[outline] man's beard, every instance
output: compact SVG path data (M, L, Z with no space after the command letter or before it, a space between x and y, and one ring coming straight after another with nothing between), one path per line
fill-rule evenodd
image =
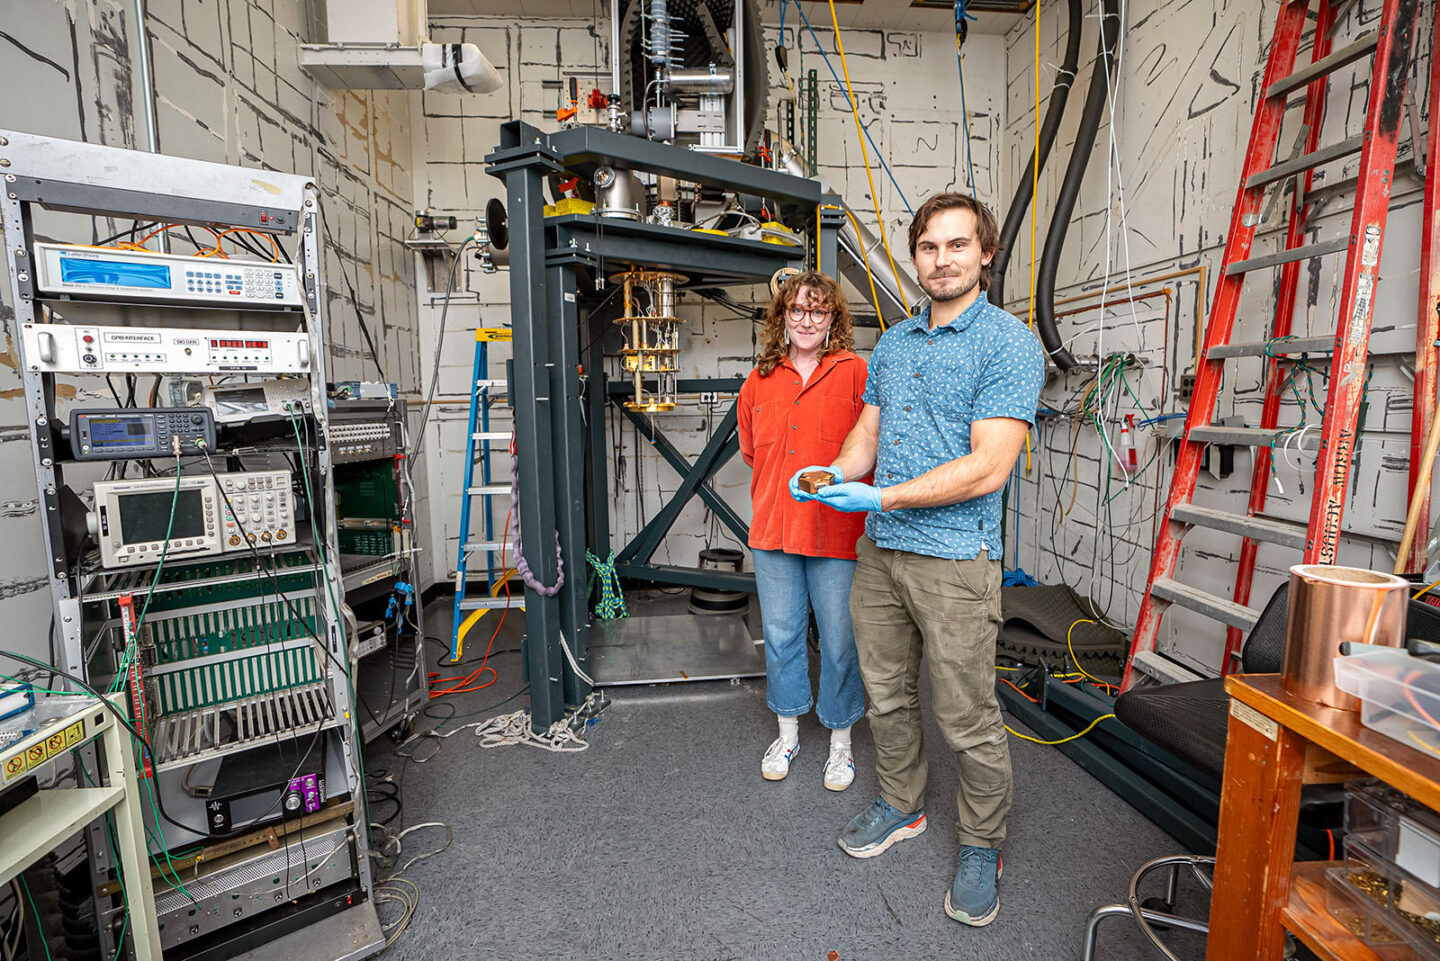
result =
M941 282L956 280L961 281L953 287L943 287L939 284L934 282L935 278L927 278L927 282L922 282L921 286L930 297L932 302L941 303L959 299L970 293L978 284L978 270L967 285L965 282L967 278L963 273L938 278Z

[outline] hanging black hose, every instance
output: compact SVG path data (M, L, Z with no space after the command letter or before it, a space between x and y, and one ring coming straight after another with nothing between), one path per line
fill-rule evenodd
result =
M1064 58L1051 91L1045 116L1038 138L1038 159L1034 150L1017 187L1000 233L1000 248L992 262L990 283L986 294L991 303L1003 308L1005 274L1014 244L1033 198L1034 173L1037 164L1043 168L1053 147L1077 70L1083 22L1082 0L1068 0L1068 30Z
M1066 234L1106 105L1108 90L1113 83L1121 31L1118 0L1102 0L1100 54L1093 71L1075 144L1056 200L1037 275L1036 306L1037 325L1045 349L1060 371L1068 371L1077 365L1074 357L1063 347L1055 317L1054 300L1057 272Z

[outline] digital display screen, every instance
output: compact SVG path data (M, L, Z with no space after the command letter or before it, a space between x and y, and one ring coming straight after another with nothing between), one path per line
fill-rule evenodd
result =
M100 449L113 447L153 446L155 441L154 426L150 418L132 417L88 417L85 421L89 428L91 446Z
M167 289L171 287L170 270L168 266L160 264L99 260L67 257L61 256L60 263L62 282L68 284L100 284L153 289Z
M217 413L221 415L231 414L264 413L268 410L265 392L262 387L248 389L220 391L213 392Z
M210 344L212 348L245 349L268 349L268 341L260 340L216 339L211 339Z
M203 511L204 507L202 490L189 490L136 493L120 493L115 495L118 505L121 539L127 543L164 541L169 527L171 539L200 537L206 534ZM173 527L170 523L172 497L175 502Z

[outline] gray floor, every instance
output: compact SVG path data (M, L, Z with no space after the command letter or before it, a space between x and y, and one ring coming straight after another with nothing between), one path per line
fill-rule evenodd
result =
M844 793L826 791L821 782L827 735L811 715L801 720L801 752L787 781L770 783L759 777L759 757L774 734L761 680L617 689L584 754L557 755L522 746L482 750L468 731L445 740L435 758L423 764L396 758L388 738L370 745L366 765L402 782L405 825L440 819L453 827L450 850L407 871L422 896L409 930L382 956L386 959L639 959L705 961L766 959L1079 958L1085 918L1095 905L1120 898L1136 866L1179 845L1057 751L1012 739L1016 794L1004 859L1000 918L983 930L967 929L943 915L943 898L954 870L955 764L937 733L929 730L931 784L927 833L867 862L846 857L835 845L835 832L877 794L871 739L863 721L855 727L856 783ZM443 698L462 714L450 727L525 705L524 696L492 711L485 709L522 688L518 655L492 656L500 680L484 692ZM1153 958L1126 920L1103 926L1100 959ZM518 648L522 617L512 613L495 643L496 651ZM427 617L442 636L449 625L448 606L437 601ZM407 854L424 852L440 832L426 831L407 839ZM1198 941L1181 937L1174 942L1185 957L1200 957ZM469 645L477 659L488 631ZM394 809L378 803L373 817Z

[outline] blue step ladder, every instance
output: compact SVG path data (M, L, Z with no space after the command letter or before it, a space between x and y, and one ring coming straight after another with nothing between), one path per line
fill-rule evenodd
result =
M450 654L451 661L457 661L462 657L464 638L470 627L489 610L509 605L524 609L523 597L512 599L496 596L507 575L501 567L504 546L497 538L494 515L494 498L510 494L507 469L505 482L495 483L492 473L491 452L501 452L508 457L511 431L491 431L490 406L504 397L505 381L489 379L488 343L498 341L510 342L512 333L509 328L482 328L476 330L476 344L467 432ZM470 588L480 587L479 568L471 577L470 560L483 554L485 593L479 596L467 596ZM479 539L471 539L477 499L482 530Z

